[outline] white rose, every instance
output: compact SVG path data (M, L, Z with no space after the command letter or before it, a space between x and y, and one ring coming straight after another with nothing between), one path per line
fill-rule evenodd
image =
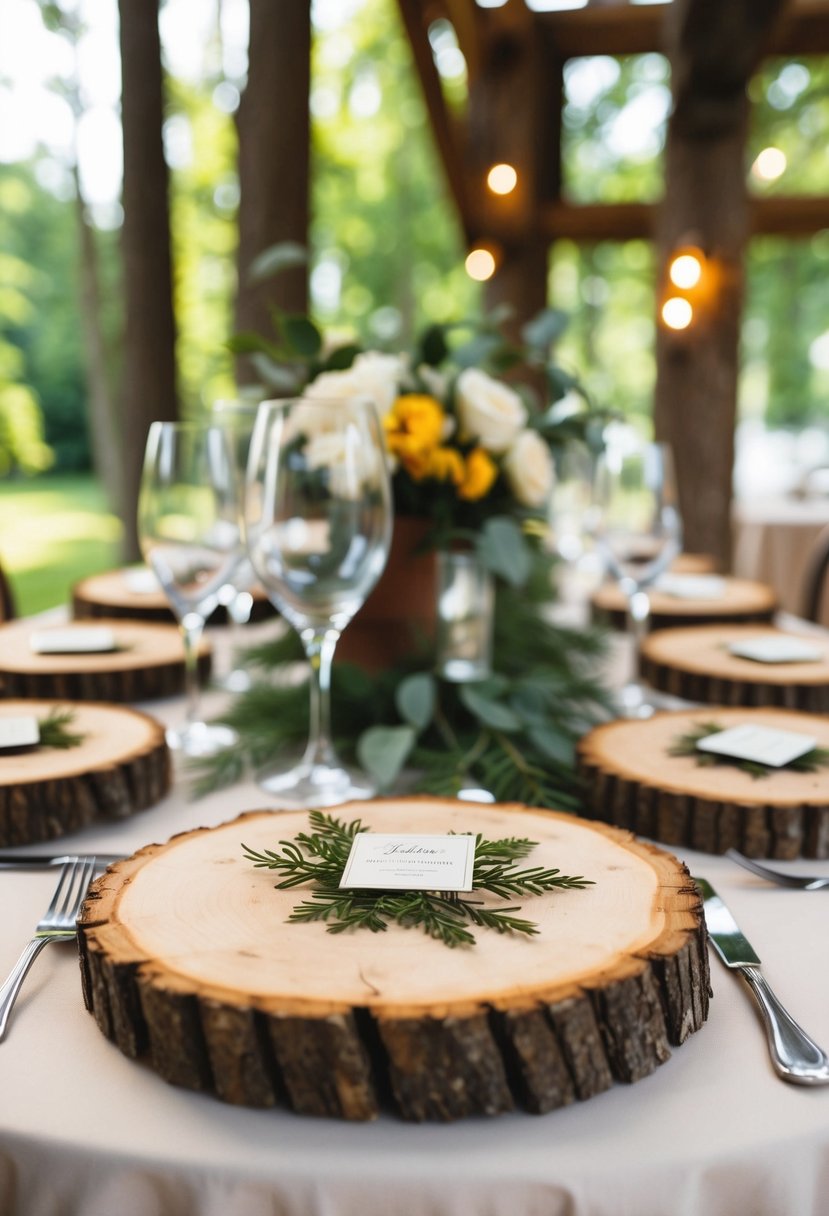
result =
M311 470L326 468L329 473L329 489L334 496L356 501L366 486L377 485L381 469L382 458L367 436L361 436L358 427L352 427L345 431L332 431L322 432L309 439L304 451L307 467Z
M523 430L518 435L503 461L503 468L512 491L519 503L530 508L539 508L545 504L553 488L555 477L553 461L547 444L536 431Z
M527 419L527 410L519 395L512 389L477 369L470 368L463 371L458 378L455 391L457 410L462 432L468 437L476 440L488 451L497 454L507 451L518 433L525 426Z
M375 406L381 418L390 410L399 393L399 385L406 373L407 365L405 355L388 355L377 352L365 352L357 356L350 368L339 371L322 372L304 391L302 397L312 400L336 399L357 397L369 399Z

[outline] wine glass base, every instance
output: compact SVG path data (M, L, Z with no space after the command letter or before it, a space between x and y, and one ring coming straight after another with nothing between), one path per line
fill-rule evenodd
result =
M220 690L235 693L243 693L249 691L252 686L253 682L248 672L243 669L235 669L214 682L215 687Z
M342 766L302 763L286 771L281 769L267 771L257 776L257 783L262 789L278 798L284 810L309 809L332 806L351 801L363 800L373 797L376 792L376 787L365 774Z
M238 734L232 728L218 724L210 724L203 722L193 722L181 727L167 729L166 734L167 745L173 750L191 758L204 758L209 757L231 746L238 741Z
M639 683L632 682L625 685L618 693L616 699L617 710L620 717L642 719L650 717L656 711L656 707L648 697L647 689Z

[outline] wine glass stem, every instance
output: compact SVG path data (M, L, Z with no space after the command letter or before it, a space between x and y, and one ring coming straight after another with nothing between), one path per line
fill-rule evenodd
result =
M646 591L641 588L636 588L628 598L628 630L633 642L633 683L638 682L639 676L639 664L641 645L648 630L650 615L650 600Z
M309 629L302 632L301 637L310 668L309 738L303 760L312 767L317 765L332 766L338 763L330 737L330 685L332 664L336 645L339 639L339 632L329 627L320 629Z
M185 660L185 692L187 705L185 719L187 726L191 725L198 720L200 691L198 667L198 647L205 625L204 618L197 613L187 612L180 621L180 630L183 641Z

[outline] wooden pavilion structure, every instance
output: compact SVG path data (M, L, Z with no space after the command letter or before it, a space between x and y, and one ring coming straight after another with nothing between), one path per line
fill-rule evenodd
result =
M705 255L708 291L699 298L694 325L681 332L657 326L657 379L654 408L657 435L673 443L678 464L687 547L713 553L727 566L730 555L730 510L744 252L749 236L762 232L805 237L829 225L829 201L824 197L750 197L746 187L744 158L749 109L747 83L763 55L829 54L829 1L811 0L670 0L666 3L632 4L624 0L589 0L584 7L562 11L532 11L524 0L485 0L397 0L414 56L441 161L469 246L482 243L496 251L497 268L487 287L489 302L509 301L520 320L547 304L548 252L552 241L564 237L584 242L639 237L653 239L658 250L657 308L670 258L690 237ZM569 58L591 55L619 56L651 52L667 54L671 65L673 101L665 152L665 190L661 203L576 204L567 201L562 174L561 145L564 65ZM431 46L430 31L438 19L451 24L468 68L468 101L460 114L447 102ZM485 182L491 165L509 162L517 172L517 187L507 195L492 194Z

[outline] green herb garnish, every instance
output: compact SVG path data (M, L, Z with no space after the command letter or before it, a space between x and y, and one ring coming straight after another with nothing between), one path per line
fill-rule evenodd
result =
M756 779L766 778L773 772L782 769L799 772L815 772L820 768L829 766L829 749L821 747L814 748L784 765L774 768L754 761L698 750L697 745L699 741L725 729L722 725L714 722L696 723L695 729L678 737L669 750L669 756L693 756L699 766L711 766L719 764L732 764Z
M370 830L358 819L346 824L320 811L309 812L310 833L299 833L294 841L280 841L282 852L267 850L260 853L242 844L244 855L257 867L272 868L284 876L275 888L286 889L312 883L311 897L296 906L288 919L292 922L326 921L327 931L336 935L350 929L366 928L374 932L385 931L392 922L407 928L420 928L424 933L450 947L475 944L475 938L467 924L506 933L538 934L535 923L513 915L521 910L516 907L490 908L459 893L342 889L338 886L356 834ZM489 892L506 899L521 895L539 895L554 889L578 889L593 885L592 880L537 866L519 870L515 863L526 857L538 842L516 838L489 841L477 835L472 890Z

